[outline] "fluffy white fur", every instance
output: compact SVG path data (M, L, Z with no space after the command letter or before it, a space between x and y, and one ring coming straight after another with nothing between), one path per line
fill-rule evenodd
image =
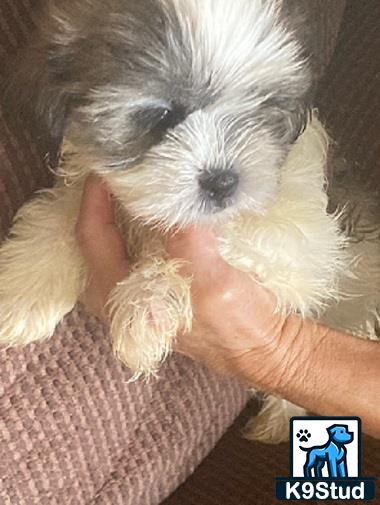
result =
M220 239L220 254L232 265L248 273L277 295L278 310L296 311L302 315L322 318L327 323L362 336L375 336L379 322L380 240L348 241L341 230L344 214L328 214L325 178L328 139L320 122L315 116L284 159L305 123L310 77L296 38L281 16L281 0L157 0L157 4L141 1L139 15L136 3L119 0L57 2L51 1L49 45L38 49L39 56L48 49L54 65L53 87L47 80L50 69L42 69L44 88L34 96L41 113L47 112L58 132L59 111L70 97L75 99L63 129L66 137L55 189L41 192L18 212L12 232L0 249L0 344L23 345L52 336L56 324L73 308L88 283L88 273L75 240L75 228L84 178L91 170L104 176L119 202L117 216L133 266L132 274L115 288L110 297L111 334L115 355L137 374L153 375L170 351L178 330L189 331L192 325L191 282L179 275L180 262L169 259L159 230L205 221L213 223ZM262 412L249 426L249 437L277 443L286 437L289 415L299 409L280 399L269 398ZM239 182L235 193L220 206L200 187L201 175L222 174L233 170ZM180 118L156 139L157 110ZM154 7L160 23L151 23L150 9ZM360 218L365 226L366 212Z
M231 82L229 100L225 100L226 105L241 95L241 89L249 89L258 79L263 87L271 87L277 83L296 78L301 64L299 57L299 45L290 32L285 32L280 20L281 1L263 0L249 1L243 0L174 0L160 0L170 12L178 12L181 27L195 56L193 72L201 84L209 79L210 73L221 87ZM241 110L249 110L253 105L242 102ZM252 55L252 48L256 49ZM281 64L286 60L286 65ZM257 75L260 71L259 79Z
M279 307L299 312L304 316L315 316L321 313L331 301L339 297L337 281L348 264L344 250L345 238L340 232L338 215L327 215L327 196L325 190L325 171L328 148L328 138L321 124L315 119L290 153L283 169L278 197L263 215L243 214L225 224L222 231L221 254L229 263L243 271L255 274L262 284L277 295Z
M58 322L73 308L85 286L86 270L81 258L75 239L74 230L80 203L81 187L70 188L62 185L57 185L56 189L43 191L31 202L23 206L18 213L10 236L2 245L0 252L0 343L7 345L25 345L31 342L52 336Z
M279 196L263 215L245 213L233 217L220 227L221 253L229 263L252 274L277 295L279 306L299 311L305 315L316 314L332 299L337 297L337 279L344 266L343 237L339 231L337 216L328 215L324 176L327 148L327 138L318 120L314 119L293 149L283 169ZM23 207L18 214L10 237L0 249L0 333L1 341L9 344L26 343L51 336L58 321L73 307L85 284L85 271L74 239L74 230L80 198L82 179L76 175L85 171L85 166L94 166L93 161L69 151L63 155L62 173L75 175L68 185L60 183L55 189L41 192L38 198ZM171 316L166 318L172 338L178 326L172 321L184 319L183 325L188 329L192 311L184 302L189 303L189 283L175 274L179 264L166 261L164 247L157 231L134 220L129 224L127 240L129 253L136 261L133 274L117 287L111 298L115 318L113 325L115 343L124 337L130 353L135 355L134 341L142 354L138 359L132 359L122 353L120 344L115 344L121 358L135 370L149 373L156 369L170 346L166 336L162 344L163 319L155 316L157 303L150 293L154 291ZM123 205L125 197L122 173L112 172L104 175ZM148 313L159 323L153 336L144 335L150 327L142 332L141 321ZM138 339L155 342L162 350L154 350L139 344ZM131 317L130 310L141 313L139 318ZM128 214L123 213L122 220L128 222ZM130 329L131 325L138 324L138 330ZM128 343L130 331L135 335ZM119 310L125 310L124 318Z
M220 252L229 263L253 275L277 295L279 307L299 312L304 315L318 315L331 305L330 321L334 321L334 325L351 329L347 324L347 314L342 323L333 315L343 294L342 287L348 291L350 282L348 254L344 249L346 240L339 230L338 216L326 213L327 201L324 176L328 139L319 121L315 117L289 155L282 173L279 196L264 215L243 213L232 218L220 227ZM63 159L62 172L74 174L70 185L59 185L51 191L45 191L19 211L11 235L0 250L0 342L6 345L24 344L51 336L57 323L72 309L84 288L87 274L74 239L74 230L81 194L81 178L74 177L84 168L74 153L67 152ZM178 329L190 330L192 317L189 281L178 274L179 262L168 260L159 232L129 218L121 204L119 221L125 232L128 253L135 262L133 273L116 287L110 299L112 319L111 330L115 354L138 374L154 373L171 348ZM288 421L287 402L271 399L259 418L254 421L252 437L278 442L285 431L279 419ZM108 179L117 191L115 176L111 173Z

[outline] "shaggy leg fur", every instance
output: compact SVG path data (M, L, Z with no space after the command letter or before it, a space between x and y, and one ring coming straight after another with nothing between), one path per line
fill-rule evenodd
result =
M52 336L55 327L74 306L84 286L85 272L80 255L75 242L74 229L80 198L80 189L62 187L44 192L30 203L24 206L18 214L10 237L0 249L0 344L12 346L23 345Z
M262 408L258 415L254 417L247 423L244 434L247 439L270 444L277 444L285 442L289 439L289 421L292 416L303 416L307 415L306 410L278 397L268 395Z
M173 346L173 342L179 331L190 331L192 316L190 292L190 280L186 280L178 274L179 262L156 258L149 263L140 264L128 278L117 286L113 292L109 303L111 308L111 329L114 351L117 357L126 364L134 371L136 376L154 374Z

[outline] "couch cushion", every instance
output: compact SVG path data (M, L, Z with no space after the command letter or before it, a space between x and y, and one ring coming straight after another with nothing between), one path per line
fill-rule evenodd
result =
M30 345L24 350L0 351L0 503L16 505L108 504L139 505L158 504L188 477L209 452L241 411L247 401L247 394L236 382L220 378L181 356L173 356L162 368L159 378L148 382L140 381L129 384L129 371L114 359L106 331L95 319L86 315L80 306L58 327L55 337L48 342Z
M0 242L2 241L10 227L15 213L22 204L38 189L50 185L52 181L52 173L47 169L41 147L32 140L30 134L26 131L19 129L16 133L7 126L1 114L1 103L0 105Z
M2 115L2 108L0 103L0 235L0 242L10 227L14 214L24 201L28 199L36 189L50 185L52 181L52 175L49 171L45 162L46 146L44 139L32 139L31 132L19 125L16 130L8 128ZM32 15L40 5L41 0L2 0L0 4L0 70L5 59L12 59L19 49L26 44L34 26ZM0 87L5 76L0 73Z

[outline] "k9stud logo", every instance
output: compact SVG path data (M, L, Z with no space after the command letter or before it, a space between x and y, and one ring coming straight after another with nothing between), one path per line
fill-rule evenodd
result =
M361 422L359 418L353 418L295 417L290 420L290 471L292 476L288 478L277 478L276 495L279 500L309 500L313 499L324 500L372 500L375 496L375 478L361 478Z

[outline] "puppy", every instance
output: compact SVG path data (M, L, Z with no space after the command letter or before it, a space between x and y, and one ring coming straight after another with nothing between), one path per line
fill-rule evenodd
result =
M162 233L192 224L211 224L220 238L220 253L230 264L254 276L277 295L279 310L297 311L304 316L319 316L342 297L339 283L349 265L345 235L340 231L339 214L328 215L325 182L328 138L315 113L310 112L311 73L291 20L284 15L282 2L272 0L51 0L41 26L41 34L6 87L4 103L24 120L28 120L31 104L51 137L53 145L61 147L55 188L44 191L19 211L10 236L0 250L0 343L7 345L23 345L52 336L57 323L73 308L88 282L88 272L75 241L74 231L84 178L93 171L105 178L118 202L117 218L124 235L128 254L133 264L132 274L115 288L109 300L114 354L138 374L154 374L171 349L176 333L191 330L192 316L189 281L179 274L180 262L168 258ZM274 442L282 440L289 404L271 398L260 421L250 428L254 437Z

